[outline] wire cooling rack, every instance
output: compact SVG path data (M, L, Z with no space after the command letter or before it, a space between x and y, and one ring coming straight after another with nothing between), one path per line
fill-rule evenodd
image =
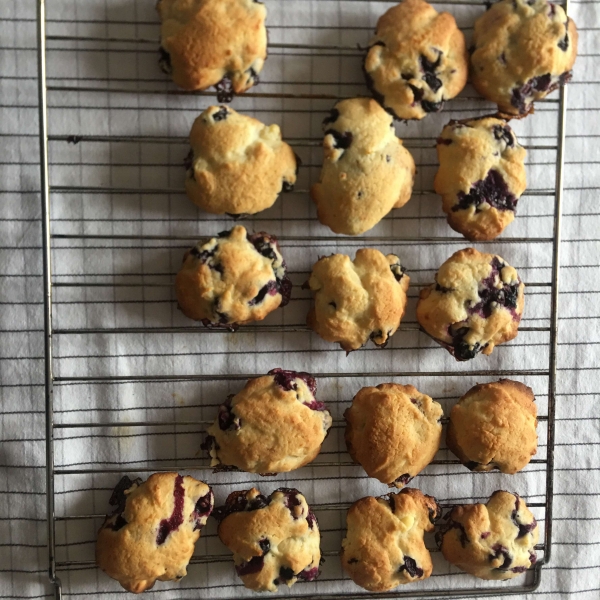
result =
M343 412L360 387L390 381L411 383L443 404L445 413L471 385L507 375L533 387L540 415L538 455L523 472L513 476L469 473L443 445L433 463L410 484L437 498L444 507L484 500L497 488L515 490L524 497L543 529L536 567L511 582L481 582L446 564L429 536L435 572L428 580L389 592L386 597L438 597L504 595L534 591L551 553L558 286L563 156L566 107L566 90L537 104L536 114L513 125L526 149L529 187L520 203L520 215L500 239L479 246L504 256L526 281L526 309L518 339L497 348L493 355L460 364L420 332L413 313L419 288L431 281L437 267L453 252L469 244L449 231L431 185L436 168L435 139L448 120L494 112L469 86L439 114L396 128L416 160L418 171L413 199L365 236L350 239L333 235L318 223L306 190L317 179L322 157L320 124L336 99L366 94L360 67L363 50L388 3L347 0L268 1L269 57L259 85L232 103L233 108L277 124L304 163L295 192L283 194L274 207L242 223L248 228L277 235L295 286L290 304L260 323L232 333L198 327L176 311L172 286L183 252L198 240L233 226L231 220L203 214L183 194L185 142L194 118L216 100L213 93L182 93L158 70L158 17L146 1L96 0L85 3L67 0L38 1L40 141L44 251L47 474L49 572L56 594L126 593L94 567L94 540L108 507L110 492L123 473L134 476L172 470L189 473L210 483L220 504L230 491L256 485L267 493L280 486L300 488L316 512L322 532L323 573L316 582L296 584L291 591L280 590L281 596L371 598L343 575L338 557L348 504L367 494L381 495L389 491L350 462L343 440ZM224 397L241 389L246 379L279 367L312 372L334 417L333 427L316 462L293 473L262 479L245 473L211 473L207 459L197 454L203 433ZM411 277L407 316L385 350L368 347L347 356L309 332L304 322L310 299L301 288L318 256L337 251L351 254L367 245L399 254ZM234 575L230 553L219 543L214 522L208 522L182 583L158 583L152 593L165 597L254 597ZM434 2L438 8L452 11L468 38L483 2Z

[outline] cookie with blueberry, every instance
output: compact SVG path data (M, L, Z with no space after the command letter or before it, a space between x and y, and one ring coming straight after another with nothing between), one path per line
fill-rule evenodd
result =
M140 479L131 480L127 475L117 484L109 501L114 508L113 513L107 517L98 533L96 548L96 561L99 568L130 592L139 593L152 588L156 581L178 581L187 574L186 569L201 531L212 511L214 503L213 493L208 485L189 476L182 476L176 473L157 473L150 476L145 483Z
M572 69L577 55L578 33L573 19L567 17L562 7L544 0L502 0L493 5L475 21L471 59L472 83L476 90L487 99L496 103L502 112L516 115L529 113L533 107L533 103L568 82L572 76Z
M413 158L396 135L392 117L374 100L367 98L354 98L338 102L323 123L325 136L323 141L324 159L319 181L311 187L311 196L316 205L319 220L334 232L350 235L358 235L372 228L393 209L403 207L410 198L414 181L415 165Z
M286 273L287 269L275 237L263 232L249 234L243 226L237 226L229 231L222 232L215 238L200 242L185 254L182 266L176 277L175 288L179 308L187 317L201 322L208 327L224 327L234 330L241 324L261 320L280 306L285 306L289 301L292 284Z
M316 380L308 373L273 369L265 376L249 380L243 390L227 398L226 402L220 406L216 420L208 429L208 436L204 444L210 455L213 467L234 467L250 473L273 474L297 469L313 461L317 455L332 423L331 415L323 403L315 398L317 386Z
M524 306L524 285L515 269L499 256L480 252L470 247L454 253L440 268L435 277L435 283L421 290L416 312L417 320L425 332L446 349L459 361L470 360L480 353L487 355L491 354L495 346L516 338Z
M358 349L367 343L370 338L376 346L384 347L398 328L405 312L410 279L397 256L390 254L386 256L376 249L359 249L353 261L348 255L336 254L322 258L314 265L307 285L314 296L314 303L308 314L307 323L324 340L337 343L348 352Z
M446 517L446 521L436 535L443 555L449 562L464 571L484 580L504 580L513 578L524 572L535 564L537 559L535 548L539 535L538 524L523 499L516 494L498 490L494 492L486 504L471 504L456 506Z
M430 397L418 391L414 386L387 383L372 387L363 387L355 396L350 407L344 413L346 424L345 439L348 451L354 461L362 466L368 475L391 487L401 488L426 467L433 459L439 447L442 433L441 419L443 415L442 407Z
M345 571L358 586L373 592L383 592L404 584L415 582L428 578L431 574L433 566L430 554L424 542L424 533L433 530L435 520L441 515L436 499L412 488L405 488L398 493L390 494L386 497L375 498L371 496L360 499L351 506L347 513L347 532L342 544L341 561Z
M280 128L275 124L268 126L253 118L239 113L225 106L212 106L205 110L194 122L190 136L191 149L185 162L187 173L185 185L188 197L198 206L209 213L230 215L236 217L247 214L255 214L272 206L282 191L291 191L295 183L298 164L297 158L290 146L282 140Z
M526 152L505 120L495 117L485 117L477 119L462 121L451 121L446 125L437 141L437 152L440 165L434 181L435 191L442 196L442 206L450 226L470 240L491 240L498 236L515 218L518 200L526 187L525 158Z
M457 456L466 467L473 471L489 471L497 469L504 473L513 474L523 469L537 452L537 409L533 392L529 387L519 382L501 378L498 382L476 385L467 392L452 409L446 439L448 448Z
M255 488L249 490L234 492L227 498L225 505L216 509L214 514L219 522L218 537L232 551L236 573L241 579L245 587L255 591L277 591L278 585L285 584L290 587L298 581L313 581L318 577L321 557L320 546L320 534L317 520L303 495L297 489L281 488L266 497Z
M244 93L257 82L267 56L266 8L264 4L250 0L159 0L157 6L161 22L160 67L171 76L175 84L185 90L204 90L215 85L220 102L231 100L233 93Z
M447 12L439 13L429 4L423 0L406 0L389 9L378 21L374 38L370 43L363 67L369 89L385 109L397 119L422 119L430 113L437 113L443 108L444 102L457 96L466 85L468 70L468 56L464 36L458 28L454 17Z

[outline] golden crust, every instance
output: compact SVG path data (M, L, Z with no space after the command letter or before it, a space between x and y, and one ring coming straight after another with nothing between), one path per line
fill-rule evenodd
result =
M436 112L441 109L443 102L458 95L466 84L468 71L468 55L464 36L457 26L454 17L447 12L439 13L429 4L423 0L406 0L389 9L378 21L375 36L372 40L364 64L368 85L386 109L391 110L398 119L422 119L430 112ZM424 68L423 58L430 63L426 72Z
M417 320L426 332L454 355L457 360L470 360L479 352L490 355L495 346L516 337L524 305L524 286L514 268L509 265L499 256L482 253L470 247L454 253L440 268L435 278L436 283L421 290L416 312Z
M384 346L397 330L405 312L410 278L403 271L398 257L392 254L385 256L376 249L358 249L354 262L348 255L336 254L322 258L314 265L308 284L314 295L314 304L308 313L307 324L325 340L338 343L347 352L360 348L371 338L376 345Z
M243 93L255 83L255 75L262 70L267 53L266 6L251 0L159 0L157 6L161 21L161 46L169 54L172 78L176 85L187 90L202 90L218 83L225 77L230 77L234 93Z
M268 256L259 252L257 248L248 238L248 233L244 227L236 226L226 235L200 242L185 254L182 266L176 277L175 286L178 304L183 313L191 319L205 321L212 324L235 325L263 319L285 301L282 293L286 270L284 261L278 250L275 238L266 234L255 234L267 242L274 255Z
M311 196L316 204L319 221L336 233L357 235L371 229L394 208L398 208L407 203L411 196L415 170L415 164L412 156L395 134L392 117L372 98L355 98L339 101L323 124L325 135L323 142L324 162L319 181L311 187Z
M124 491L126 502L123 512L108 517L98 533L96 549L96 562L101 569L130 592L139 593L151 588L157 580L164 581L178 580L187 574L186 568L193 553L196 542L200 536L200 527L205 524L209 512L201 517L195 512L198 499L210 495L210 507L212 511L212 494L208 485L189 476L182 477L175 473L157 473L152 475L143 483L134 482L130 488ZM183 500L182 521L177 528L169 532L164 541L159 544L157 539L162 521L170 519L175 513L175 496L178 485L183 487ZM127 522L115 531L114 526L118 518Z
M231 420L237 419L237 424L224 430L219 427L219 418L209 427L208 434L216 441L211 450L212 466L224 465L235 466L244 471L254 473L274 473L287 472L301 467L315 459L332 423L331 414L321 405L315 405L316 401L305 381L299 377L293 379L294 385L287 389L278 384L273 374L249 380L243 390L231 398L230 403L223 408L231 415ZM310 409L311 404L322 409Z
M524 163L526 152L518 142L507 122L499 118L486 117L479 119L458 122L452 121L445 126L437 143L437 152L440 165L434 181L435 191L442 196L442 206L450 226L470 240L491 240L501 234L504 229L515 218L515 210L497 208L485 200L479 204L473 203L464 208L459 208L460 199L476 190L475 185L493 176L500 179L506 186L506 193L511 195L515 208L519 198L526 188L526 175Z
M193 161L186 180L186 191L189 198L202 209L212 214L254 214L271 207L284 187L290 189L296 182L297 160L292 148L282 140L279 125L266 126L256 119L241 114L226 106L213 106L206 109L195 121L190 134Z
M278 490L271 494L268 505L256 510L246 510L231 513L220 522L218 529L218 537L234 554L235 567L243 567L249 561L263 556L263 566L257 572L240 575L245 587L257 591L276 591L281 578L281 569L291 569L294 576L284 581L290 588L298 579L299 573L318 570L321 556L320 549L320 534L317 521L312 514L304 496L296 490ZM234 492L228 499L242 495L250 501L261 494L255 487L245 492ZM294 505L285 506L291 492L294 496ZM268 541L268 549L266 553L258 542Z
M503 0L496 3L476 20L474 27L474 51L471 56L473 86L481 95L497 104L502 112L510 114L526 114L531 108L533 101L544 97L561 83L559 78L571 70L577 55L578 34L574 21L566 16L562 7L543 0ZM544 78L541 86L536 83L536 78Z
M347 532L342 544L341 560L343 568L356 584L367 590L377 592L390 590L396 586L428 578L432 572L432 561L423 539L424 532L432 531L434 527L433 522L439 515L439 508L434 498L423 494L417 489L407 488L385 498L366 497L359 500L350 507L347 514Z
M533 565L536 560L534 548L538 541L539 529L533 515L519 496L505 491L495 491L486 504L462 505L454 508L450 514L449 521L443 528L441 550L445 558L460 569L481 579L490 580L503 580L515 577Z
M370 476L392 487L401 488L431 462L439 448L442 430L441 419L443 415L442 407L430 397L420 392L411 385L390 384L361 388L354 398L351 407L345 411L344 416L347 422L345 436L348 451L354 461L360 464Z
M470 389L452 409L446 438L447 446L462 462L474 471L490 471L497 468L502 472L512 474L522 470L537 452L537 408L532 390L524 384L506 379L502 379L497 382L478 385ZM474 467L468 463L477 463Z

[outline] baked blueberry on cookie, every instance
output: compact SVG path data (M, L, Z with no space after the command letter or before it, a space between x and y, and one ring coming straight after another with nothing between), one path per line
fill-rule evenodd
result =
M258 81L258 75L262 69L267 55L266 8L264 4L251 0L159 0L157 6L161 21L161 68L171 76L176 85L186 90L203 90L216 85L220 102L231 100L232 93L241 93L246 91Z
M345 438L348 450L353 460L361 465L369 475L392 487L402 488L406 484L431 462L439 448L442 430L441 419L443 415L442 407L430 397L420 392L413 386L388 383L372 387L364 387L355 396L350 407L345 411L346 427Z
M298 164L296 156L290 146L282 141L280 129L277 125L266 126L256 119L241 114L225 106L212 106L205 110L195 121L190 134L191 149L186 161L187 172L186 191L189 198L198 206L209 213L220 214L226 213L235 216L257 213L272 206L282 191L291 191L295 183Z
M531 109L534 101L544 98L549 93L568 82L572 76L571 70L577 55L578 34L574 21L566 16L562 7L544 0L500 0L475 21L471 61L473 86L485 98L496 103L502 112L510 114L527 114Z
M216 509L214 514L219 522L218 537L233 553L236 572L243 582L244 586L255 591L277 591L277 585L284 583L290 587L299 580L312 581L318 577L321 556L320 547L320 534L317 520L303 495L297 489L281 488L266 497L255 488L245 491L232 492L227 499L225 505Z
M290 471L302 467L316 458L333 420L324 403L315 398L317 384L315 379L307 373L274 369L265 376L249 380L242 391L227 398L226 402L220 406L216 420L208 429L208 436L204 445L211 456L211 466L232 466L251 473L271 474Z
M435 499L413 488L405 488L398 493L390 494L386 497L375 498L370 496L360 499L349 508L347 515L347 532L342 544L341 560L343 568L356 584L370 591L377 592L387 591L401 584L409 583L428 578L432 572L432 560L423 540L424 532L433 531L435 521L440 515L440 509Z
M286 274L286 265L279 251L276 238L264 232L249 234L243 226L237 226L229 231L222 232L215 238L200 242L185 254L182 266L176 277L175 286L179 308L187 317L201 322L208 327L225 327L233 330L240 324L262 320L275 309L288 303L292 285Z
M452 255L440 268L435 277L435 283L421 291L416 312L418 321L427 334L444 347L459 361L471 360L480 352L489 356L496 345L509 341L516 337L524 305L524 286L515 269L498 256L479 252L472 248L467 248Z
M96 561L100 569L116 580L128 591L138 593L151 589L157 580L166 581L179 580L187 574L186 570L202 528L213 509L214 499L212 491L208 485L189 476L182 476L175 473L157 473L150 476L145 483L140 478L133 481L128 477L123 477L114 490L109 502L114 508L112 515L108 516L98 533L96 549Z
M450 226L470 240L490 240L500 235L506 226L514 220L518 200L526 187L526 178L524 162L526 151L519 144L514 133L505 120L493 116L464 121L452 121L446 125L437 141L437 152L440 165L434 181L435 191L442 196L442 206Z
M314 296L314 303L307 317L308 326L327 341L336 342L347 352L361 348L370 338L378 347L384 347L398 328L405 311L410 278L397 256L390 254L386 256L374 249L359 249L353 262L348 255L336 254L322 258L315 264L307 284Z
M358 235L372 228L394 208L399 208L409 201L412 191L415 169L413 157L395 134L392 117L371 98L355 98L338 102L323 123L325 135L323 140L324 162L319 181L311 187L311 196L316 204L319 221L335 232L350 235Z
M466 84L468 71L468 56L464 36L457 26L454 17L446 12L440 14L429 4L423 0L406 0L389 9L378 21L375 34L364 62L364 70L368 86L377 100L397 119L423 119L427 114L441 111L445 101L458 95Z
M460 569L481 579L492 580L503 580L513 578L522 573L535 564L537 557L534 549L539 537L538 523L522 499L516 494L501 490L494 492L486 504L472 504L457 506L446 516L447 521L436 535L444 557Z

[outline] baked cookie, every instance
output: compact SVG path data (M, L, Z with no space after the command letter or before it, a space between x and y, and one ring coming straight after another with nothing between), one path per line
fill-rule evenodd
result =
M345 412L346 425L345 438L348 451L354 461L360 464L370 476L392 487L401 488L405 485L432 461L440 445L442 428L441 421L443 414L442 407L430 397L420 392L413 386L388 383L372 387L364 387L355 396L350 407Z
M415 164L412 156L395 134L392 117L374 100L367 98L355 98L338 102L323 123L325 135L323 143L324 162L319 181L311 187L311 196L316 204L319 221L334 232L350 235L358 235L372 228L394 208L399 208L408 202L412 192L415 170Z
M500 235L506 226L514 220L518 200L526 187L526 176L524 163L526 152L519 144L514 133L505 120L493 116L465 121L452 121L446 125L437 141L437 152L440 165L434 181L435 191L442 196L442 206L450 226L470 240L490 240Z
M348 255L336 254L322 258L314 265L307 285L314 295L314 304L308 313L307 322L310 328L327 341L336 342L347 352L361 348L370 338L378 347L384 347L398 328L405 311L410 278L397 256L390 254L386 256L374 249L359 249L353 262Z
M524 572L536 562L537 558L534 547L537 543L539 534L537 522L523 500L516 494L500 490L493 493L487 504L475 504L456 506L447 517L447 521L436 535L443 555L448 561L460 569L481 579L492 580L503 580L512 578Z
M233 553L236 572L243 582L244 586L255 591L277 591L278 584L285 583L290 587L299 580L312 581L318 577L321 556L320 547L320 533L316 517L308 505L304 496L297 489L281 488L266 497L255 488L245 491L232 492L227 499L225 505L216 509L214 514L219 521L218 537Z
M317 384L315 379L307 373L273 369L265 376L249 380L242 391L227 398L226 402L220 406L217 418L208 430L208 437L204 444L211 457L211 466L233 466L250 473L273 474L297 469L313 461L318 454L332 422L331 414L326 409L324 403L315 398Z
M280 306L285 306L289 301L292 284L286 273L286 265L279 251L276 238L264 232L249 234L243 226L236 226L231 231L222 232L215 238L200 242L185 254L182 266L176 277L175 286L178 306L187 317L201 322L206 326L218 326L236 329L239 324L262 320L271 312Z
M435 283L421 290L416 312L418 321L426 333L448 350L459 361L471 360L480 352L489 356L497 344L503 343L516 337L524 305L524 286L515 269L509 265L499 256L481 253L471 247L454 253L440 268L435 277Z
M171 75L176 85L186 90L203 90L216 85L220 102L231 100L232 94L245 92L258 81L258 75L262 69L267 55L266 8L264 4L251 0L158 0L157 8L161 21L161 58L159 63L164 71Z
M452 409L446 439L448 447L461 461L466 467L473 471L489 471L497 469L504 473L512 474L522 470L537 452L537 408L532 390L524 384L506 379L502 379L497 382L477 385L470 389Z
M189 198L198 206L209 213L220 214L226 213L235 216L257 213L272 206L282 191L291 191L295 183L298 165L296 156L290 146L282 141L280 129L277 125L266 126L256 119L241 114L225 106L212 106L205 110L195 121L190 134L191 149L186 161L187 174L186 191Z
M423 540L424 532L433 531L434 522L440 515L439 506L433 497L425 495L417 489L407 488L397 493L382 498L368 497L360 499L349 508L347 515L347 532L342 544L341 561L344 569L356 584L372 592L380 592L389 590L401 584L409 583L428 578L432 571L432 560Z
M457 26L454 17L447 12L439 13L429 4L423 0L405 0L399 4L389 9L378 21L375 34L364 62L367 85L381 105L397 119L423 119L427 114L441 111L445 101L458 95L465 86L468 72L468 56L464 36Z
M187 574L186 570L202 528L213 509L214 497L209 485L188 476L182 476L175 473L157 473L150 476L145 483L140 478L133 481L128 477L123 477L114 490L109 502L115 508L113 514L107 517L98 533L96 549L96 562L101 569L130 592L139 593L152 588L157 580L164 581L179 580Z
M475 21L471 59L472 71L472 84L479 93L487 99L496 103L502 112L510 114L527 114L532 108L533 103L572 79L571 71L577 55L578 34L574 21L566 16L562 7L543 0L503 0L494 4Z

